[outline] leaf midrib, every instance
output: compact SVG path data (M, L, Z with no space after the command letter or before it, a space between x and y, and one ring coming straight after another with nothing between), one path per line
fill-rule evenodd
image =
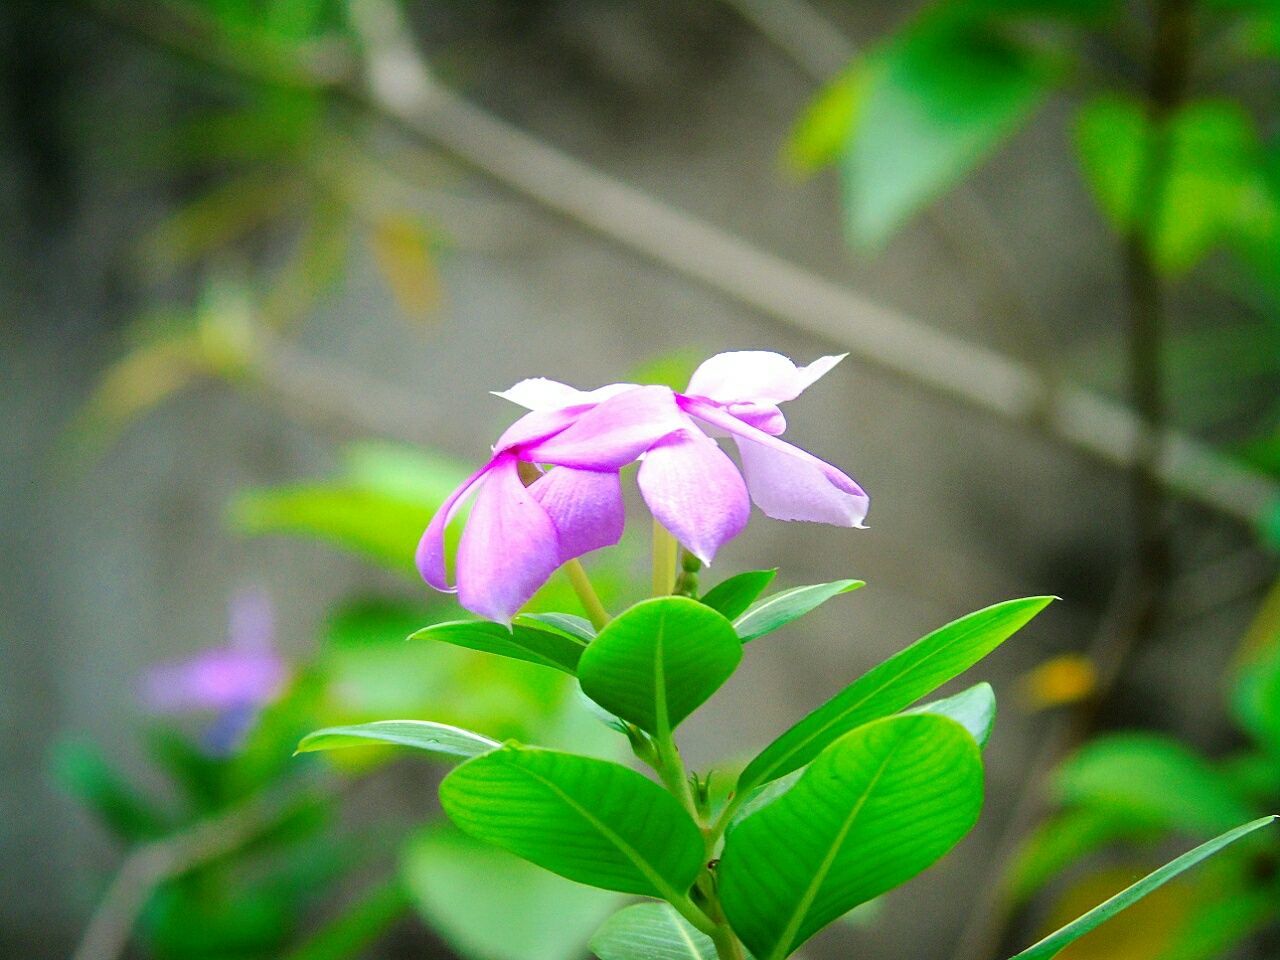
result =
M732 623L736 631L740 625L747 622L753 617L757 617L773 605L801 592L812 588L817 585L810 585L791 588L780 592L750 607ZM857 581L847 580L837 582L842 583L845 588ZM842 591L838 591L833 595L837 595Z
M613 844L654 887L666 900L677 900L683 895L658 873L641 854L616 833L552 781L525 766L515 765L515 769L547 789L578 814L609 842Z
M830 871L839 852L862 809L894 756L902 745L902 739L892 745L855 804L846 817L830 848L801 897L781 937L767 960L781 960L789 954L789 948L814 901L820 888Z
M835 715L832 719L804 738L784 756L767 768L762 775L748 785L739 784L739 789L757 785L768 781L776 770L789 758L811 744L814 740L828 731L841 720L864 705L873 698L895 683L917 671L946 650L972 635L977 630L970 630L961 637L955 638L952 642L938 648L917 661L906 670L891 677L879 686L869 691L860 699Z

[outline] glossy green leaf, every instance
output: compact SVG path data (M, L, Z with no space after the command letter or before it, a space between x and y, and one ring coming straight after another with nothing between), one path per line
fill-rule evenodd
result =
M727 837L717 873L722 904L734 930L758 959L777 960L788 956L815 932L852 909L917 875L953 847L975 823L982 803L982 765L974 739L953 720L923 714L888 718L864 726L838 739L810 763L791 789L741 821Z
M718 955L712 940L694 927L667 903L642 903L628 907L611 916L590 940L590 949L601 960L717 960Z
M1230 789L1229 783L1201 758L1172 738L1146 734L1124 734L1105 737L1089 743L1060 767L1055 778L1055 791L1064 804L1109 808L1138 821L1195 833L1214 833L1252 817L1255 812Z
M466 833L507 850L564 877L604 889L668 899L684 896L701 866L703 853L702 833L676 799L652 781L621 765L571 754L511 745L469 761L451 772L440 785L440 799L446 813Z
M1201 100L1184 106L1163 129L1153 128L1139 100L1108 94L1082 106L1076 126L1076 146L1082 169L1104 213L1119 232L1134 230L1137 219L1158 268L1175 275L1193 266L1214 246L1230 238L1249 221L1261 194L1260 149L1256 130L1244 109L1232 101ZM1146 186L1152 158L1162 158L1163 183L1155 190Z
M869 76L857 104L841 164L846 193L847 231L852 241L865 248L879 248L904 221L966 175L1035 111L1052 89L1058 72L1041 58L981 24L956 17L934 15L901 32L889 44L870 54L866 66Z
M938 629L877 666L780 736L749 764L738 781L740 793L803 766L837 738L864 723L896 713L964 671L1004 642L1048 605L1053 597L1034 597L1002 602L968 615Z
M671 596L642 601L611 620L582 654L577 673L585 694L608 711L650 733L665 735L710 697L734 671L742 657L742 646L730 622L715 610L687 597Z
M1256 820L1231 830L1175 859L1091 910L1076 920L1016 955L1010 960L1049 960L1069 945L1142 898L1197 864L1238 840L1274 822L1277 817L1271 816Z
M596 637L596 632L590 621L580 616L566 613L548 612L526 613L519 618L523 622L533 622L543 624L575 637L586 643L590 642Z
M733 620L745 612L775 578L777 571L776 569L743 572L729 577L713 587L700 597L700 602L716 610L728 619Z
M907 713L924 713L946 717L960 724L973 737L980 747L985 747L989 740L997 716L997 705L994 692L989 683L982 682L952 696L928 703L912 709Z
M807 614L835 596L856 590L865 585L863 581L849 579L791 588L769 596L755 603L734 619L734 627L743 643L773 631Z
M416 908L428 925L461 957L471 960L581 960L590 935L624 901L620 895L569 881L494 846L465 835L447 823L432 825L408 840L401 853L402 872Z
M409 640L432 640L550 667L572 674L576 672L579 659L587 645L583 640L538 620L520 617L509 627L487 621L453 621L431 625L410 635Z
M386 720L354 725L332 727L316 731L303 738L295 752L303 753L381 744L408 746L443 756L469 759L499 748L499 743L479 734L448 725L426 721L406 720Z

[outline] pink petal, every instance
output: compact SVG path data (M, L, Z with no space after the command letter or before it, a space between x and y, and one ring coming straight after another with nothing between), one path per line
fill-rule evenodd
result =
M591 407L571 407L567 408L532 411L522 416L503 432L494 446L495 452L509 451L524 446L541 442L546 440L570 426Z
M459 545L457 564L459 602L465 608L489 619L506 624L560 566L557 531L548 514L521 482L516 457L501 454L494 462L473 506Z
M749 520L750 503L742 476L735 465L716 443L695 428L665 439L646 453L638 472L639 488L654 517L682 544L705 563L710 564L720 546L740 533Z
M735 438L742 461L748 489L754 502L766 515L779 520L802 520L848 527L863 527L870 500L864 494L847 492L834 485L829 474L816 464L787 452L740 437Z
M851 527L862 527L870 500L858 484L838 469L801 449L742 422L712 404L692 398L682 397L679 401L681 408L694 417L735 436L743 459L744 471L752 500L770 517L786 520L807 520Z
M415 561L421 576L430 585L439 591L452 592L456 589L448 584L445 557L445 530L468 497L494 467L495 459L476 471L454 490L431 519L416 549Z
M555 467L528 487L530 492L546 511L557 531L560 551L559 558L562 563L596 549L616 544L621 538L625 522L625 510L618 472L588 471L567 467Z
M697 368L691 378L686 393L691 396L702 397L724 404L740 402L766 404L774 404L792 400L842 360L845 355L823 357L805 367L798 368L790 359L780 354L766 351L738 351L719 354L710 358Z
M517 383L505 391L495 391L494 395L510 401L533 411L545 411L577 406L591 406L635 386L634 384L611 384L589 391L583 391L563 383L545 378L530 378Z
M522 448L521 458L529 461L599 471L615 471L634 460L662 437L688 427L688 420L678 411L672 390L661 386L640 386L613 396L581 415L571 426L544 441Z

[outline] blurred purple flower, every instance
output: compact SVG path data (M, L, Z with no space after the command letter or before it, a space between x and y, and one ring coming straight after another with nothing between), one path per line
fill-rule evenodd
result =
M210 753L223 754L234 752L256 719L262 707L274 700L283 688L288 676L287 666L274 647L274 613L269 597L261 590L249 588L236 593L229 604L227 646L205 650L188 659L154 665L143 678L142 699L149 710L162 715L210 712L217 714L203 741Z
M695 555L710 564L718 548L745 528L752 500L768 517L861 527L870 501L859 486L837 468L778 438L787 424L777 405L796 397L843 358L827 356L801 369L784 356L762 350L714 355L695 371L684 394L665 387L615 384L586 392L543 378L525 380L498 395L530 410L500 437L491 460L456 489L433 518L418 547L416 559L423 578L436 589L450 591L445 568L444 530L469 496L476 499L459 545L456 563L459 601L465 608L496 621L507 622L562 563L620 540L625 517L618 470L639 459L638 488L656 519ZM741 473L712 437L732 436L742 459ZM526 487L519 465L553 465Z

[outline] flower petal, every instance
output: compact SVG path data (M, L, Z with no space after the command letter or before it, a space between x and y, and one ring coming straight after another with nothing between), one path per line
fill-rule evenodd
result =
M510 401L533 411L545 411L577 406L591 406L637 385L623 383L607 385L590 391L583 391L563 383L545 378L530 378L517 383L505 391L494 391L493 395Z
M798 458L791 453L738 436L735 440L741 457L748 489L754 502L766 515L779 520L802 520L848 527L863 527L870 501L863 492L853 493L838 489L827 472L809 460Z
M415 561L422 578L435 589L445 592L454 592L455 588L451 587L448 582L445 558L445 532L448 525L470 496L493 468L496 462L496 458L474 473L454 490L431 519L416 549Z
M521 606L543 585L560 565L557 532L549 516L520 480L516 457L501 454L495 460L473 506L459 545L457 567L459 603L465 608L494 621L508 623Z
M676 539L705 563L710 564L720 546L740 533L749 520L750 504L741 472L715 442L696 429L690 429L667 438L645 453L638 472L638 486L653 515Z
M562 563L596 549L616 544L621 538L625 522L625 509L618 473L581 470L569 467L555 467L527 488L548 514L557 531L559 543L559 558Z
M664 386L642 386L633 388L609 398L580 416L571 426L544 441L522 448L521 458L529 461L599 471L615 471L632 461L663 437L688 427L688 420L677 409L674 392Z
M717 354L701 364L692 375L686 393L692 396L702 397L724 404L739 402L765 404L774 404L792 400L842 360L845 355L823 357L804 367L798 368L789 358L777 353L765 351L736 351Z
M786 520L807 520L861 528L869 506L869 498L858 484L835 467L801 449L738 420L714 405L694 398L682 397L677 401L688 414L734 436L738 443L751 499L771 518Z

